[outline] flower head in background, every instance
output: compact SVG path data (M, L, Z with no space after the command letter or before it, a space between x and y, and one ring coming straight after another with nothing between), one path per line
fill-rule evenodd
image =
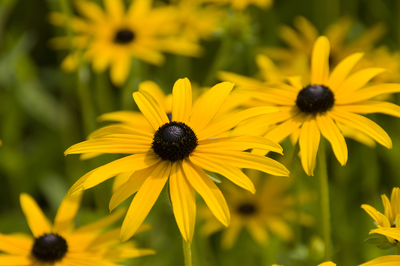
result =
M236 10L241 11L245 10L249 5L254 5L260 8L265 9L270 8L273 4L273 0L201 0L204 2L210 2L218 4L230 4L232 8L232 9Z
M390 201L386 195L381 195L384 208L384 214L378 211L373 207L369 205L364 204L361 206L374 220L379 228L385 229L390 228L396 228L399 233L398 239L400 239L400 189L397 187L393 188ZM397 244L398 241L393 238L394 237L387 236L388 241L393 244ZM381 231L372 230L371 232L377 233Z
M147 255L155 254L154 250L146 249L137 249L131 241L121 245L118 239L120 227L107 232L103 232L105 228L119 219L123 215L123 211L121 210L102 219L93 223L76 228L74 226L74 220L80 205L82 193L77 193L71 196L66 196L59 207L53 226L48 220L40 208L32 197L26 194L21 194L20 199L22 209L32 233L33 237L22 233L10 234L11 235L0 234L0 251L7 254L0 254L0 265L5 266L15 265L38 266L101 265L117 266L121 262L131 258ZM146 229L143 226L141 230Z
M230 222L229 209L221 192L204 170L221 174L236 184L254 193L254 186L250 180L239 168L247 168L254 169L280 176L288 175L288 170L282 165L272 159L242 151L254 148L271 150L281 153L281 146L264 138L248 136L226 137L217 137L242 121L258 115L276 111L276 109L269 107L253 108L238 112L227 119L220 121L212 121L232 89L234 84L226 82L215 85L192 107L192 89L188 79L180 79L174 84L172 96L172 115L170 120L164 110L142 86L133 95L135 102L152 127L151 131L119 125L105 127L97 131L91 139L71 146L65 153L70 154L88 153L93 152L131 154L93 170L77 181L71 189L71 193L92 187L112 177L125 172L133 172L130 178L114 192L110 202L111 210L137 191L122 226L121 241L129 239L136 231L151 209L167 181L169 180L169 192L176 221L185 240L191 242L193 236L196 212L195 190L201 195L215 216L227 227Z
M122 0L103 0L105 10L92 1L83 0L74 2L82 17L72 17L71 25L74 36L72 40L73 49L83 53L83 60L91 62L95 72L104 72L109 66L111 79L114 84L119 85L124 83L130 71L132 58L137 58L145 62L156 65L164 64L165 58L161 52L165 52L188 56L200 56L201 50L199 45L188 41L179 36L179 28L173 15L174 11L169 8L152 8L152 0L133 0L126 11ZM66 57L61 66L66 70L76 69L79 59L76 52ZM51 39L53 47L62 49L69 48L67 36ZM67 19L63 14L53 13L50 18L53 24L63 26L67 23Z
M258 190L256 194L250 194L240 190L230 184L223 183L222 190L230 207L231 217L231 223L229 227L225 229L223 225L215 219L209 211L205 208L199 209L199 215L205 221L201 229L203 234L207 236L216 232L222 230L221 243L222 248L229 249L235 244L241 231L245 229L258 244L263 245L269 242L270 237L270 233L285 241L290 241L294 238L294 233L289 223L297 219L300 224L312 225L313 221L313 217L304 213L296 213L297 204L299 204L293 195L288 192L293 180L290 178L267 177L262 179L261 173L250 170L245 172L251 179Z
M378 95L400 92L400 84L388 83L364 87L371 79L387 70L380 68L371 68L363 69L351 74L350 73L354 66L362 57L363 53L356 53L345 58L330 74L329 69L329 40L322 35L317 40L314 46L311 62L311 76L309 81L300 78L292 77L288 78L290 85L283 83L279 84L273 83L260 86L252 86L240 88L246 91L264 105L277 107L281 112L260 116L237 127L234 134L243 134L264 128L267 138L279 142L283 141L288 135L295 134L298 138L301 155L301 161L303 168L308 175L313 175L321 134L330 142L334 153L341 165L345 165L348 157L347 146L344 137L337 125L337 122L361 132L387 148L392 148L392 143L390 137L380 126L371 120L358 114L381 113L400 117L400 107L389 102L369 100Z

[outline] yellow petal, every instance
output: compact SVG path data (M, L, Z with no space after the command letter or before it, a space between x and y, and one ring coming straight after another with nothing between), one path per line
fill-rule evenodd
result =
M164 124L169 122L169 120L165 112L164 111L151 95L144 91L140 92L141 91L133 93L133 97L136 103L143 114L151 125L155 131Z
M111 211L121 203L129 197L138 191L147 178L148 178L153 170L153 167L150 167L134 172L126 183L122 184L114 193L111 198L109 205L109 210Z
M30 256L17 256L0 254L0 265L15 266L29 266L33 265L33 261L28 257Z
M304 121L306 116L302 114L297 114L299 115L295 115L290 119L278 125L270 131L265 135L266 138L279 143L296 130L302 125Z
M393 93L400 92L400 84L394 84L388 83L386 84L381 84L365 88L351 94L339 94L335 95L335 105L342 105L352 103L354 103L367 100L376 96L380 95Z
M112 81L115 85L119 86L123 85L127 78L130 71L131 65L131 58L125 53L120 54L122 55L115 56L117 57L111 59L110 76Z
M349 74L350 72L363 56L365 54L363 53L355 53L347 57L338 64L332 72L330 76L327 84L330 89L335 92L342 84L345 80Z
M311 85L326 85L328 81L329 69L329 52L330 48L329 41L325 36L320 36L316 41L314 45L312 56L311 67Z
M366 68L368 69L364 69L360 70L353 74L345 80L342 84L335 92L337 94L348 94L354 92L358 90L364 86L373 78L377 75L386 71L388 70L381 68Z
M22 210L24 214L29 226L34 237L39 237L47 233L51 233L51 225L49 221L44 214L34 199L28 194L22 193L20 196L20 201Z
M191 117L189 119L189 126L193 129L195 133L199 134L209 123L212 120L219 110L234 86L234 84L229 82L223 82L214 86L208 91L205 94L201 99L201 103L194 106Z
M168 104L167 97L162 89L160 88L158 84L152 81L148 80L144 81L139 84L139 91L143 92L144 91L145 91L152 96L155 100L162 108L165 112L166 113L170 113L172 108L169 103L169 106Z
M125 208L119 208L110 214L101 219L83 226L81 226L74 231L74 234L93 233L94 231L97 235L99 230L103 230L107 227L108 227L117 221L125 214L126 210Z
M400 190L398 187L394 187L392 190L391 197L391 203L393 216L397 219L397 215L400 214ZM396 224L397 226L397 223ZM399 225L400 227L400 224Z
M106 126L99 129L95 131L90 135L90 139L101 138L107 137L110 138L116 138L135 139L148 140L148 142L151 142L154 136L151 129L150 133L146 131L132 127L133 126L121 125L112 125L110 126ZM138 126L140 125L135 125Z
M381 218L380 214L376 209L369 205L364 204L360 207L362 208L370 215L379 226L383 226L383 222Z
M132 201L127 214L122 225L120 237L121 241L123 242L129 239L137 230L143 222L150 210L153 206L158 197L162 190L169 176L171 168L171 163L168 161L163 161L154 166L151 174L142 185Z
M301 154L301 161L303 168L307 175L312 176L316 163L316 157L318 150L320 139L320 132L316 122L312 117L304 122L301 131L299 139L300 150Z
M184 123L188 123L188 118L191 113L192 105L192 91L190 81L186 78L177 80L175 83L173 88L172 109L172 121L179 121Z
M192 242L193 235L195 226L196 214L196 203L195 198L194 191L192 186L187 179L183 171L182 164L185 161L178 161L173 164L171 169L171 173L169 183L170 194L173 210L174 215L182 236L186 242Z
M226 226L228 226L230 222L230 216L229 209L225 200L220 190L201 168L195 165L187 158L183 164L183 168L185 175L193 187L202 197L211 211L214 215L220 222Z
M0 234L0 251L10 254L15 255L27 256L30 255L31 250L34 241L33 238L28 236L19 234L9 235Z
M222 234L221 241L221 245L224 250L232 248L236 241L243 226L240 220L241 219L234 219L229 226L229 227L224 230Z
M387 102L371 101L366 101L362 102L359 102L354 104L341 106L340 108L348 112L364 114L373 113L381 113L398 117L400 117L400 106L397 105L392 103Z
M120 23L120 22L124 15L125 11L124 3L120 0L105 0L104 3L105 9L106 7L107 12L111 19L113 21L116 23Z
M268 240L269 236L264 224L261 224L262 220L250 219L252 220L249 220L247 225L246 227L253 239L257 242L262 245L263 244Z
M348 126L358 130L364 133L369 136L382 145L388 148L392 148L392 142L388 134L378 125L371 120L363 116L358 115L353 113L344 111L338 108L334 108L330 113L330 115L333 119L338 121Z
M64 198L59 207L55 218L53 228L53 232L57 233L61 235L66 233L69 230L73 223L73 221L79 209L83 193L82 191L71 196L67 194Z
M387 218L390 224L390 226L394 225L394 219L390 202L386 195L382 194L384 195L381 195L383 204L384 206L384 214Z
M342 166L346 164L348 157L348 152L346 143L342 133L341 133L339 129L330 116L325 114L321 115L316 115L316 121L318 125L319 129L321 133L331 144L334 153L336 157Z
M66 152L68 154L93 153L126 154L144 153L148 152L151 148L151 140L147 139L133 138L128 139L118 138L98 138L85 141L74 145L69 148Z
M382 227L380 228L376 228L378 229L371 230L369 234L377 233L389 237L396 239L398 242L400 239L400 229L398 228L392 228Z
M92 2L84 1L75 1L74 3L80 13L91 20L98 22L101 22L105 20L104 14L102 9L96 4Z
M237 185L249 191L254 194L256 191L252 182L242 171L235 167L221 162L206 159L201 156L190 156L190 160L196 165L197 165L203 169L213 172L218 173L222 175Z
M389 255L387 256L383 256L370 261L362 264L358 266L392 266L399 265L400 263L400 256L398 255Z

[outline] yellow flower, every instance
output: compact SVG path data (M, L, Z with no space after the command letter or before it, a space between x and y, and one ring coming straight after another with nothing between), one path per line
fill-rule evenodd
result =
M374 220L377 224L378 228L391 228L395 227L400 233L400 189L397 187L393 188L390 202L386 195L382 194L382 200L384 207L384 215L371 206L364 204L361 206ZM398 242L393 239L393 237L387 236L389 242L394 244ZM376 231L374 230L370 232L372 233L382 232L380 231Z
M160 65L166 60L161 52L166 52L183 55L192 56L200 55L201 50L198 45L187 41L177 35L179 29L173 16L174 12L168 8L152 8L152 0L134 0L126 11L122 0L104 0L105 10L93 2L85 0L73 2L83 17L74 17L71 22L74 35L72 43L78 50L84 50L83 59L91 62L95 72L104 72L109 65L111 78L114 84L119 85L124 83L129 73L132 59L134 57L151 64ZM68 56L63 63L64 69L72 70L77 64L78 55L75 53ZM68 41L66 37L54 38L51 42L55 48L68 48ZM53 13L50 18L53 24L61 26L65 24L65 17L58 13Z
M201 195L213 213L225 226L229 226L230 218L229 209L221 192L203 169L221 174L236 184L254 193L255 189L251 181L239 168L248 168L255 169L275 175L288 175L288 170L278 162L266 157L248 153L243 151L252 148L271 149L277 152L282 152L279 145L264 138L245 136L218 138L216 137L229 130L242 121L261 114L277 111L270 107L253 108L239 112L224 120L214 122L213 119L232 89L234 84L227 82L217 84L209 90L193 108L191 84L188 79L180 79L174 84L172 96L172 116L170 120L159 104L146 91L141 89L133 94L135 102L152 127L150 131L118 125L105 127L97 131L94 138L74 145L67 150L66 154L94 152L132 154L93 170L77 181L71 189L72 193L79 190L90 188L116 175L126 172L134 172L129 179L114 192L110 202L110 209L113 209L128 197L137 192L130 206L122 226L121 240L125 241L132 236L143 221L154 204L165 184L169 179L169 192L176 221L185 240L191 242L194 230L196 207L194 189Z
M400 263L400 255L389 255L387 256L383 256L370 261L362 264L358 266L398 266Z
M330 261L329 262L325 262L318 265L319 266L336 266L336 264ZM271 266L282 266L284 265L280 265L274 264Z
M203 208L198 212L205 221L201 229L204 235L210 235L218 231L222 230L221 245L223 249L229 249L233 247L242 229L246 229L254 240L261 245L267 243L269 239L269 232L277 236L284 241L288 241L292 240L294 236L293 232L288 223L298 218L300 223L303 221L312 221L312 217L302 214L297 214L295 210L296 206L295 198L287 192L288 189L292 183L292 179L279 179L276 177L269 177L261 182L261 175L257 175L258 173L247 171L246 174L250 177L256 187L261 189L255 194L244 193L230 184L224 183L223 191L226 196L227 202L230 207L231 217L231 223L229 227L224 230L223 225L217 221L207 209Z
M11 235L0 234L0 251L7 254L0 254L0 265L7 266L12 265L59 266L82 265L104 265L117 266L121 262L127 259L156 253L152 250L148 249L136 249L131 241L121 245L118 239L119 228L103 233L104 229L119 219L124 214L121 210L107 217L93 223L76 228L74 228L74 219L78 211L81 199L82 193L77 193L72 196L66 196L62 202L59 208L52 226L33 198L27 194L22 193L20 197L21 206L32 233L33 237L22 233L10 234ZM141 230L146 229L143 226Z
M369 119L358 114L381 113L400 117L400 107L388 102L368 100L376 96L400 91L400 84L387 83L363 88L370 79L386 70L381 68L369 68L360 70L350 75L349 74L354 66L362 57L363 53L355 53L345 59L329 74L329 40L324 36L320 36L315 44L311 61L311 77L309 81L294 77L288 78L290 85L284 84L268 84L261 86L249 86L249 88L242 88L264 105L277 107L281 112L260 116L245 123L234 130L238 135L262 129L266 132L265 137L279 142L292 134L298 136L301 155L301 160L303 168L308 175L313 175L321 133L330 142L334 153L341 165L345 165L348 157L347 146L343 135L336 123L340 123L363 133L382 145L388 148L392 147L391 139L381 127Z

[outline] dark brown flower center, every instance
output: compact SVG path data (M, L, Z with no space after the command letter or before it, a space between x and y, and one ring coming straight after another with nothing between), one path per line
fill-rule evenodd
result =
M135 39L135 33L128 29L120 29L116 34L114 38L114 42L118 44L127 44L131 42Z
M255 214L257 212L257 208L254 204L250 203L246 203L239 206L238 205L237 211L244 216L249 216Z
M164 160L168 160L173 162L178 160L182 160L190 155L194 150L198 144L198 140L195 134L191 128L185 124L181 122L173 122L175 121L164 124L155 132L152 144L152 147L155 153L160 156Z
M334 104L334 95L332 91L327 87L323 85L309 85L301 90L298 94L296 101L296 104L302 112L309 113L313 114L326 112L332 108Z
M43 262L53 263L60 260L64 257L68 250L68 246L66 240L62 237L56 234L46 234L36 239L33 246L31 253L38 261Z

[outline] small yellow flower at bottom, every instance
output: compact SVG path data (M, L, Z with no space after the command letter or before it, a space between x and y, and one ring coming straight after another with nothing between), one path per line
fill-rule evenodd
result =
M383 256L370 261L360 265L358 266L395 266L400 265L400 255L390 255L386 256Z
M66 196L59 208L52 226L38 205L32 197L25 193L21 194L20 199L22 209L32 233L34 237L21 233L17 233L8 235L0 234L0 251L6 254L0 254L0 266L8 266L12 265L27 266L62 266L75 265L98 266L117 266L121 262L127 259L156 253L150 249L136 249L131 241L121 245L118 239L120 228L114 229L105 233L102 232L104 228L110 225L120 218L123 214L123 210L118 211L98 221L75 229L73 225L73 221L76 215L80 205L82 194L81 192L75 194L70 197ZM143 226L142 230L147 229Z
M318 265L319 266L336 266L336 264L330 261L329 262L325 262ZM271 266L284 266L282 265L274 264Z

